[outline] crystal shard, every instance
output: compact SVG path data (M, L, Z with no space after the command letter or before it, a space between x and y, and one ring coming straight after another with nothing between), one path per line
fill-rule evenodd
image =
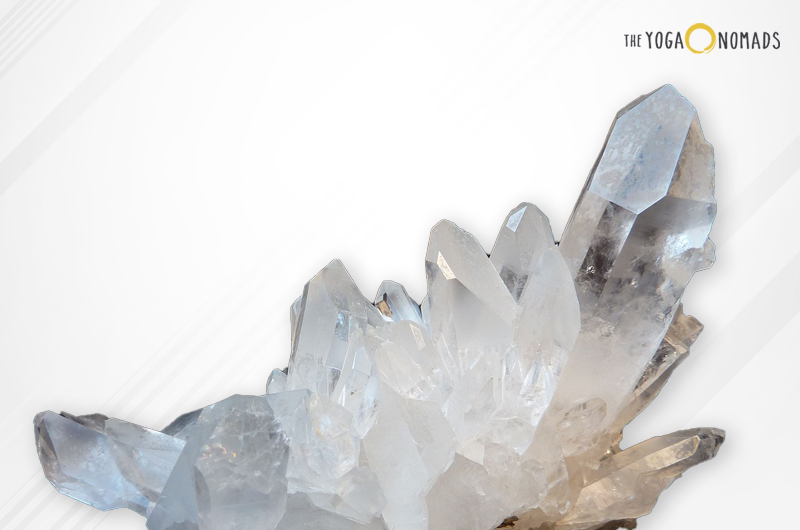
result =
M560 243L556 243L546 216L532 204L522 203L507 215L490 255L473 236L448 220L433 227L426 255L427 296L418 305L399 283L384 281L372 304L363 297L339 260L332 262L307 283L302 296L290 306L291 350L288 368L270 373L264 396L236 396L182 415L159 433L100 415L74 416L44 412L35 418L36 443L45 474L58 490L103 510L126 507L146 516L149 530L491 530L497 526L539 530L600 530L623 520L628 527L652 509L661 491L689 468L714 456L725 435L718 429L692 429L652 439L624 450L620 446L623 427L651 402L688 354L703 325L683 312L680 298L693 273L713 264L714 248L708 237L714 214L712 149L703 138L695 109L669 85L634 101L617 116Z
M126 507L144 515L159 496L184 446L184 442L171 436L100 415L76 417L63 413L59 415L49 411L38 414L34 421L36 442L41 463L47 477L60 492L102 510L108 510Z
M577 501L556 527L572 530L590 529L611 521L637 518L647 514L652 510L660 493L690 467L714 457L725 436L723 431L716 429L691 429L652 439L619 453L604 461L598 470L587 474Z

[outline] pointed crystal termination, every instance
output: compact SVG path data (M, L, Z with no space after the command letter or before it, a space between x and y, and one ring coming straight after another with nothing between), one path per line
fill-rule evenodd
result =
M286 386L287 390L306 389L327 396L348 409L358 423L360 432L365 433L373 423L378 399L379 375L366 339L376 327L386 323L386 318L362 296L340 261L334 260L307 284L296 319L296 330Z
M533 429L550 404L561 372L580 330L580 311L572 277L555 243L548 219L538 208L529 203L522 203L507 215L489 258L517 304L512 334L512 344L504 356L500 384L503 390L505 403L519 405L514 415L520 415Z
M703 428L679 431L669 435L653 438L619 453L604 461L597 471L589 474L586 478L576 503L555 527L571 530L582 530L591 529L610 521L638 518L649 513L653 508L660 493L688 469L715 456L725 437L724 431L711 428Z
M504 409L513 404L519 407L513 414L522 417L533 430L550 404L556 389L560 375L580 330L580 310L571 274L555 243L548 218L531 203L521 203L507 217L501 229L491 254L490 260L517 304L512 334L512 342L502 361L500 384L503 394ZM517 447L521 453L527 444Z
M402 285L391 281L384 281L381 285L377 294L374 304L383 315L397 322L404 320L414 322L421 326L421 318L420 307L407 293Z
M287 391L287 373L282 370L274 369L268 378L267 385L267 394L273 394Z
M529 203L522 203L510 212L503 225L491 254L491 261L503 280L515 300L519 301L521 295L529 278L543 253L555 246L551 228L547 217L535 206Z
M64 413L60 415L48 411L38 414L34 421L36 442L41 463L47 478L60 492L100 509L107 510L126 507L144 516L159 496L184 446L184 442L171 436L97 414L77 417Z
M450 221L441 221L432 230L426 260L426 267L430 313L423 316L433 335L434 344L454 371L453 376L466 373L475 362L491 351L495 356L509 347L516 304L509 291L480 245L472 236Z
M560 245L560 249L574 277L581 305L582 329L555 398L564 411L587 397L604 401L607 412L603 427L616 416L629 392L633 390L669 327L683 291L694 272L709 265L714 252L707 238L717 209L713 194L714 167L712 147L704 140L695 108L669 84L636 101L618 113L605 144L573 213Z

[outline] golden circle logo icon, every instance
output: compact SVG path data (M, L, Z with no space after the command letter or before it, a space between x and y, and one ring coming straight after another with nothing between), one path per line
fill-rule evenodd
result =
M696 54L703 54L708 53L715 48L717 41L717 37L715 32L709 25L702 23L696 23L688 29L685 35L685 39L686 47L692 52ZM711 39L709 45L702 50L698 50L692 47L690 39L692 34L695 30L704 30L710 35Z

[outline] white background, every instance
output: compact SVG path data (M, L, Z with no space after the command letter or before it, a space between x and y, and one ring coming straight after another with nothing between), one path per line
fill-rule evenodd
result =
M401 281L418 301L425 292L423 260L429 229L444 217L471 231L488 250L506 213L520 201L533 201L549 215L555 234L560 234L617 109L642 94L670 82L697 107L706 137L715 146L719 213L711 237L718 244L717 265L693 279L684 299L686 310L707 325L693 352L652 407L626 429L626 445L686 427L717 425L729 433L717 459L692 470L668 490L641 529L791 527L798 495L797 354L800 303L798 213L800 153L798 83L800 8L789 2L487 1L360 1L16 0L0 2L0 395L2 402L0 449L0 529L143 529L145 520L125 510L104 514L57 494L42 476L34 449L31 420L38 411L100 412L159 429L178 414L236 393L262 394L269 371L288 361L288 308L307 280L333 258L340 258L370 299L383 279ZM625 49L623 34L682 30L703 21L719 31L780 31L780 50L716 50L702 57L685 50Z

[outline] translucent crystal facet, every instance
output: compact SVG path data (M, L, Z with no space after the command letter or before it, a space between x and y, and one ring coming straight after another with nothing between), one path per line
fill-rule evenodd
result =
M680 299L693 273L713 264L714 248L708 236L715 213L712 148L704 141L695 109L669 85L632 102L618 114L560 243L555 242L547 217L532 204L522 203L509 213L489 255L472 235L448 220L433 227L426 256L427 295L419 305L396 282L383 282L372 304L363 297L339 260L332 262L307 283L303 295L290 306L291 350L288 368L271 372L264 396L235 396L181 416L159 432L99 415L39 414L35 420L36 444L45 474L60 492L103 510L127 507L146 517L149 530L490 530L498 526L544 530L594 530L650 513L661 491L689 468L714 456L725 436L717 429L689 429L621 449L622 428L652 401L686 356L703 325L683 312Z
M172 436L100 415L76 417L63 413L59 415L48 411L38 414L35 420L35 434L40 460L47 477L62 493L103 510L126 507L144 515L158 499L184 447L184 441Z
M582 330L558 392L559 403L565 408L587 393L606 402L609 420L623 406L624 398L634 387L667 331L684 289L694 272L707 266L707 240L716 211L713 195L713 149L703 138L695 109L672 86L665 86L622 110L617 116L602 152L578 201L559 247L573 275L581 306Z
M150 530L172 530L194 528L205 530L232 530L242 528L274 528L283 515L287 499L287 469L289 450L287 437L281 429L267 400L261 397L233 396L202 410L193 423L185 445L156 503L148 517L147 526Z

